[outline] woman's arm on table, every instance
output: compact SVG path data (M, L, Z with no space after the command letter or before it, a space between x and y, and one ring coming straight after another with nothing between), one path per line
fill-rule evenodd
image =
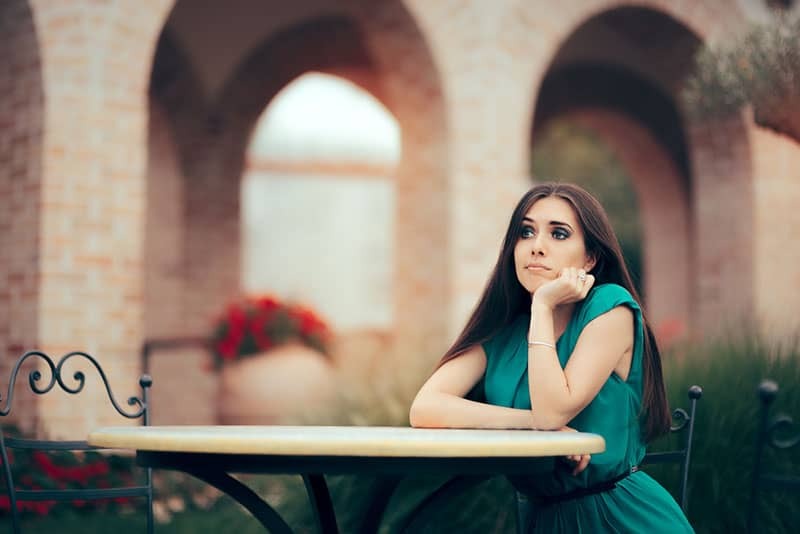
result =
M481 345L476 345L464 353L450 360L438 368L422 387L413 401L410 411L410 422L412 427L443 428L518 429L532 429L532 419L530 410L502 407L474 401L464 398L483 376L487 365L485 353Z

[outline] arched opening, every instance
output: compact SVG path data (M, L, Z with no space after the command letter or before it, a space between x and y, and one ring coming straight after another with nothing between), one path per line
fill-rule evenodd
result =
M394 185L392 179L400 153L399 125L384 106L371 95L351 82L331 75L308 73L291 82L273 100L259 119L249 145L242 188L242 287L248 293L275 293L281 297L305 302L321 312L337 331L365 328L391 329L393 311L393 295L384 289L391 286L394 258Z
M269 201L280 198L280 206L299 212L308 198L321 203L320 190L347 206L341 233L362 224L372 209L372 220L404 221L393 228L391 222L376 224L348 244L354 248L347 253L366 255L367 248L392 251L345 273L354 284L359 271L368 273L369 287L358 287L364 306L337 303L331 294L341 294L345 287L329 287L319 306L346 312L335 320L343 322L335 343L338 352L361 362L342 372L346 380L371 386L378 384L377 374L389 374L384 362L393 356L395 339L406 344L403 350L421 357L429 353L418 347L424 343L439 345L447 315L440 312L448 303L441 295L446 292L446 250L444 247L435 254L412 257L425 237L418 227L431 228L431 220L438 213L418 210L419 198L428 199L431 191L441 191L445 177L444 117L438 78L424 40L412 17L400 2L335 5L311 1L288 4L244 0L229 5L206 3L201 9L190 9L190 2L179 1L167 18L154 62L151 93L171 132L180 186L174 190L174 207L180 215L170 215L179 226L162 235L156 231L148 233L153 242L180 238L179 249L172 254L174 273L178 274L170 283L182 295L178 300L146 288L146 293L153 296L147 305L147 315L165 314L165 308L177 319L171 335L208 335L209 323L233 297L246 291L280 291L246 280L242 231L245 201L239 193L250 172L259 169L247 151L260 117L281 91L308 72L331 75L346 81L351 91L361 88L397 122L397 145L402 137L403 152L396 165L382 162L357 169L357 177L349 182L340 175L314 183L311 178L293 175L292 179L274 177L266 180L271 187L282 187L279 196L269 194ZM286 282L297 273L282 272L286 296L311 301L322 293L300 288L299 282ZM192 406L192 422L206 422L193 416L197 406L209 402L196 397L183 403ZM155 276L165 282L170 267L164 265ZM419 321L420 310L428 312L432 321ZM398 62L412 62L414 69L399 68ZM379 236L381 224L390 229L390 235ZM402 59L397 57L397 43L404 43ZM443 225L435 227L441 238L447 234ZM381 176L366 178L379 166ZM146 319L155 328L168 324ZM215 22L222 17L230 22L223 27ZM287 238L279 229L275 239ZM153 202L165 209L169 202ZM173 416L189 409L173 409Z
M577 181L595 193L605 204L644 296L649 315L662 342L678 341L688 335L692 319L694 281L690 275L694 261L693 239L692 172L688 136L676 97L691 65L692 56L699 43L698 38L676 20L655 10L626 7L603 12L585 21L560 45L542 82L535 107L532 171L561 173L566 176L534 177Z

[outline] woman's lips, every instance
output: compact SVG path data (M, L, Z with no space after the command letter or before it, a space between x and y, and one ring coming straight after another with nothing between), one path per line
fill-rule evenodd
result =
M541 264L537 264L533 263L534 264L527 264L525 268L528 270L535 271L548 271L551 269L550 268L546 266Z

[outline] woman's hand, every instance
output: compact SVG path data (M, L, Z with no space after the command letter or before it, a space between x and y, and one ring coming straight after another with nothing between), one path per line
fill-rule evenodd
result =
M585 454L581 455L569 455L564 458L569 462L574 464L574 468L572 472L572 476L576 476L587 468L591 458L591 454ZM561 428L560 427L559 431L568 432L576 432L577 430L567 426L565 426Z
M534 296L537 303L541 304L553 309L560 305L577 302L584 299L595 282L595 278L592 274L587 274L584 270L572 267L569 267L562 270L557 278L542 285L535 291Z

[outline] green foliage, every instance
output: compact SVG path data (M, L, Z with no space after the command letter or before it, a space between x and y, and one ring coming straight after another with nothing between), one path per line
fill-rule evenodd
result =
M603 141L589 131L567 120L554 120L537 134L532 152L532 174L538 180L551 180L576 183L594 195L605 208L622 248L628 266L638 290L642 295L642 252L641 247L642 235L637 198L631 184L631 179L614 153Z
M784 412L797 417L800 412L800 350L797 345L774 345L755 337L740 336L677 350L667 357L666 371L670 403L674 407L688 407L686 391L691 384L702 385L704 393L698 405L693 452L689 475L689 519L699 533L719 533L740 532L744 530L750 489L758 409L757 388L762 378L771 378L783 386L771 413ZM762 532L789 532L800 523L800 512L795 505L797 497L777 492L764 492L761 497L759 518ZM792 450L767 450L765 464L770 472L800 475L800 446ZM652 466L646 469L666 487L677 494L679 475L676 469L670 467ZM653 444L652 450L664 449L668 440Z
M800 18L780 16L774 18L766 24L752 26L748 31L729 41L715 46L706 45L698 50L692 75L688 78L681 97L688 113L697 118L724 117L738 112L743 105L752 104L757 114L770 126L779 127L786 102L796 102L800 94Z

